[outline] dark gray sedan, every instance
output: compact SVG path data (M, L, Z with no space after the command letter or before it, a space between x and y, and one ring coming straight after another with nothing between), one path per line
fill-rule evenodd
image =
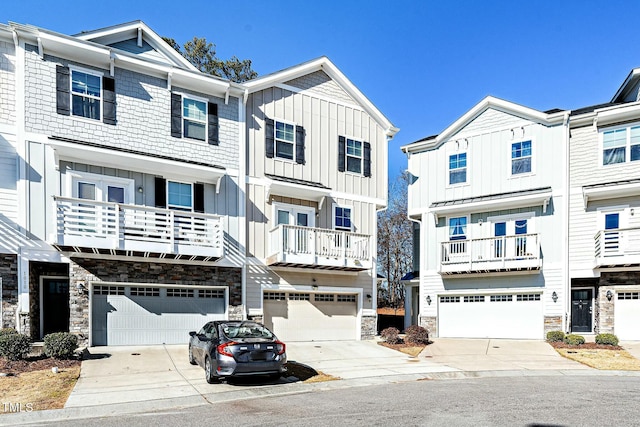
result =
M286 370L286 346L268 329L262 324L249 321L215 321L205 324L199 332L190 331L189 350L189 363L197 364L205 369L205 376L208 383L217 383L223 378L256 375L263 375L275 379L280 377Z

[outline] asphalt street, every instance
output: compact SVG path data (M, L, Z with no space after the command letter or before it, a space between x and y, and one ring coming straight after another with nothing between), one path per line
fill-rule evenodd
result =
M459 380L426 380L298 394L289 396L267 397L206 405L200 407L142 414L56 422L55 426L147 426L151 425L174 426L198 426L218 423L247 426L388 426L392 425L419 426L640 426L640 377L575 375L571 376L495 377Z

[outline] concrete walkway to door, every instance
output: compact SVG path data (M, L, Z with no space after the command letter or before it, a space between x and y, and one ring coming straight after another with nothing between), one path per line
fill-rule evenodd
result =
M434 343L426 347L421 356L438 364L442 364L463 371L504 371L529 370L534 371L554 370L558 371L567 370L590 370L591 368L574 361L561 357L546 341L536 340L482 339L467 339L435 338Z

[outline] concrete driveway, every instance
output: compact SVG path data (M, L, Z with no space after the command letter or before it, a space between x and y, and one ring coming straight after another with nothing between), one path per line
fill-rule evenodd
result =
M434 362L441 364L463 371L503 371L526 370L590 370L591 368L574 361L561 357L547 342L535 340L481 339L462 339L436 338L434 343L428 346L421 355Z

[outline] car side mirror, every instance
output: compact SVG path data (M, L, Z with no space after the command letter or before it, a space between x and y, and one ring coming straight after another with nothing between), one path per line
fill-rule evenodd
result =
M194 336L196 335L196 331L191 331L190 330L189 335L193 337Z

